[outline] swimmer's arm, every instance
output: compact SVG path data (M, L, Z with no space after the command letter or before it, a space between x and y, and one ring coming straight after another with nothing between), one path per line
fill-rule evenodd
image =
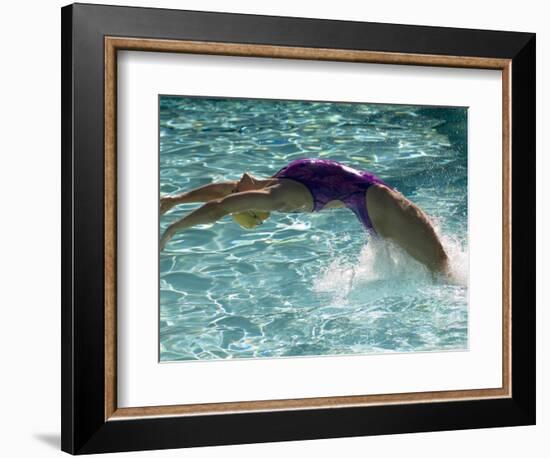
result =
M222 198L232 193L237 184L237 181L231 181L227 182L215 183L208 184L180 194L172 196L165 196L160 199L160 209L162 215L176 205L195 202L207 202L214 199Z
M372 219L375 230L382 236L394 241L414 258L424 264L433 272L446 272L448 268L448 257L438 236L428 217L420 208L400 194L383 187L377 187L371 197L367 192L367 203Z
M173 237L175 233L189 228L199 224L206 224L215 222L228 214L251 210L266 211L271 211L279 209L284 206L284 202L281 198L277 188L271 188L266 190L248 191L229 195L222 199L213 200L208 202L199 208L191 212L183 218L169 226L161 238L160 249L163 250L167 242Z

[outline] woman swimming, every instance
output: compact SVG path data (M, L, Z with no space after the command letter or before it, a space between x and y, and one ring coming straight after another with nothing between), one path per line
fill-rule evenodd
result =
M263 222L271 211L286 212L317 212L329 208L346 207L354 213L369 233L394 241L413 257L435 272L445 272L448 267L448 258L441 242L427 216L422 210L382 180L370 172L357 170L332 160L310 159L295 159L268 179L258 179L245 172L240 180L206 185L178 195L161 198L160 209L163 214L176 205L193 202L207 202L167 228L161 239L161 251L175 233L199 224L212 223L229 214L242 226L252 228Z

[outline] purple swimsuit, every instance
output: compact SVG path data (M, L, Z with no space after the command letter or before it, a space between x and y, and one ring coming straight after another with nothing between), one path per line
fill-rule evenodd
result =
M309 190L312 196L314 204L313 212L318 212L329 202L333 200L340 200L351 210L352 210L368 231L374 231L366 206L366 191L373 184L381 184L391 188L382 180L370 172L357 170L332 160L307 158L309 159L299 159L292 161L276 173L273 177L293 179L305 185Z

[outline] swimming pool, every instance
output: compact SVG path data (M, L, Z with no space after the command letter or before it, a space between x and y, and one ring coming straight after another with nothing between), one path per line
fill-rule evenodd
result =
M467 233L467 109L455 108L365 104L160 96L160 194L182 192L209 182L238 179L245 170L257 177L269 177L292 159L311 157L333 159L353 167L374 172L422 208L434 220L452 260L453 280L436 280L419 264L390 243L370 241L356 217L348 209L334 209L312 214L273 214L261 227L248 231L235 224L229 216L213 225L203 225L177 234L160 255L160 361L206 360L260 357L276 357L465 350L468 344ZM200 204L185 204L160 217L161 231Z

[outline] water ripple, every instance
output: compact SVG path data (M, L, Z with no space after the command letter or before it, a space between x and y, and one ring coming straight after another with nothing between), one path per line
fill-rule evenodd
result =
M160 111L160 194L181 192L210 182L237 179L245 170L259 177L269 177L288 162L299 157L325 157L375 172L417 203L434 218L452 256L456 281L444 283L432 280L430 273L391 244L370 242L353 214L343 208L313 214L274 214L255 231L245 231L226 217L214 225L202 225L177 235L160 257L160 352L162 361L356 354L394 352L460 350L467 348L467 168L466 109L429 108L387 105L173 97L162 97ZM162 230L200 204L179 205L160 220Z

